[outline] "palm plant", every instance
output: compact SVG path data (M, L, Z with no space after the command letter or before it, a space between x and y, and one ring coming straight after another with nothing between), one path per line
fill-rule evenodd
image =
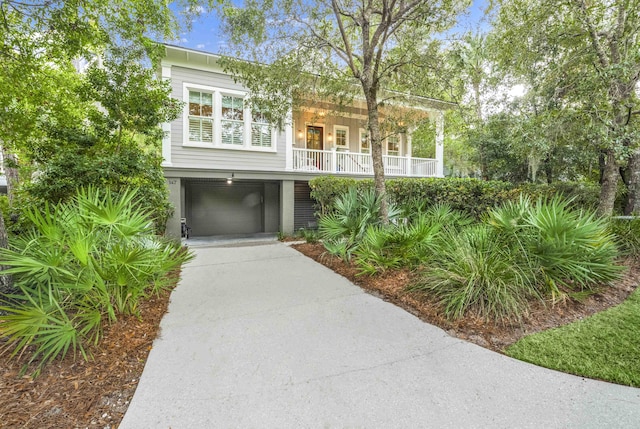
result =
M507 239L511 247L511 251L520 255L521 264L529 264L536 273L538 285L544 294L549 294L555 299L562 296L566 293L573 294L591 290L598 285L607 283L619 277L622 268L615 263L618 252L613 235L609 232L607 222L590 212L577 211L570 208L570 202L557 197L548 200L540 199L534 205L527 197L521 197L518 202L508 203L489 212L488 223Z
M166 274L189 258L188 253L183 252L175 245L153 235L152 220L135 204L136 190L126 191L117 196L109 192L91 188L79 191L72 201L52 207L46 206L42 212L33 210L26 213L34 228L18 236L10 249L0 249L0 264L8 267L4 273L13 275L18 293L4 297L0 310L7 314L0 321L0 335L8 337L6 345L14 355L31 346L31 361L39 360L43 364L72 350L74 354L78 351L86 358L85 344L99 342L103 320L115 321L119 314L135 313L139 299L162 284L161 280Z
M425 266L425 270L419 282L413 286L414 290L426 291L438 298L443 306L446 316L450 318L458 318L470 311L475 312L484 317L499 320L519 317L526 309L528 299L536 294L533 285L534 276L527 266L522 266L514 255L509 251L509 247L493 229L486 225L473 225L458 232L446 231L430 263Z
M350 188L348 192L335 201L335 210L331 213L320 218L319 223L319 233L328 251L341 257L346 260L350 259L350 255L357 246L368 226L380 224L380 215L381 199L375 193L373 189L366 190L359 194L355 188ZM388 206L388 220L395 220L400 213L393 205Z

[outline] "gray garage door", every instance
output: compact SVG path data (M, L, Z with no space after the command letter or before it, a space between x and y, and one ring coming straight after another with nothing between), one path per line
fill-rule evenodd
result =
M265 231L264 225L265 183L259 183L234 181L230 186L225 182L195 182L187 184L186 189L187 222L192 229L192 236L203 236L237 234L251 234Z

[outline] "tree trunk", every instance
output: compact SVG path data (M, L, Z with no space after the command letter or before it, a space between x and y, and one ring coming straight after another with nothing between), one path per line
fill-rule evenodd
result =
M388 207L386 196L386 190L383 159L382 156L382 142L379 121L379 116L377 98L377 91L373 88L366 88L363 82L363 88L366 95L367 108L368 112L368 126L371 139L371 145L372 159L374 174L374 182L376 194L380 200L380 220L385 225L389 224Z
M4 162L4 167L5 175L7 183L7 195L9 203L9 207L13 207L14 200L15 188L19 181L18 171L17 164L17 159L15 155L7 151L3 145L2 149L2 153Z
M629 161L627 169L628 176L627 193L627 199L624 211L624 215L631 215L640 211L640 150L636 149L631 155Z
M0 248L8 248L8 237L4 221L2 210L0 210ZM11 292L12 286L12 281L10 275L0 275L0 294L6 294ZM5 269L6 267L0 265L0 269Z
M550 185L553 183L553 170L551 162L551 155L552 154L548 153L545 159L543 168L544 170L547 184Z
M604 165L602 173L602 182L598 210L598 214L602 216L611 216L613 212L619 175L619 171L614 152L613 150L606 150L603 157Z

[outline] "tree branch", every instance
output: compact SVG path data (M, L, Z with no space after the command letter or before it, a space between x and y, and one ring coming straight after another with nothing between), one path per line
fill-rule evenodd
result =
M596 30L593 24L589 18L588 10L587 9L585 0L575 0L576 5L578 6L582 13L581 19L587 27L588 32L591 40L591 43L598 57L600 64L603 68L609 67L609 61L599 41Z
M360 74L360 70L358 70L353 60L353 55L351 46L343 24L342 16L348 16L342 13L341 9L338 5L338 0L332 0L332 8L337 21L341 36L343 40L345 47L345 54L347 58L347 63L352 71L352 72L357 79Z

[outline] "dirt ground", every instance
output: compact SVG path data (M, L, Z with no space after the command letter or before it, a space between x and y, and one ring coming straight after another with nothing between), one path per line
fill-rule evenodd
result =
M159 323L167 308L170 292L166 291L160 295L142 303L139 317L125 317L106 330L103 341L92 352L94 359L88 362L69 356L46 367L38 377L31 377L29 371L21 377L20 372L26 359L12 361L5 355L0 356L0 428L117 428L135 391L153 341L158 333ZM357 269L327 254L321 244L294 244L297 250L330 268L376 296L400 306L425 321L439 326L452 335L500 352L507 346L527 334L574 321L621 302L631 293L640 280L638 265L629 263L631 268L623 280L580 303L571 301L553 305L538 304L519 324L495 324L473 316L452 323L443 317L437 304L421 295L405 291L414 273L404 270L389 272L376 277L356 276Z

